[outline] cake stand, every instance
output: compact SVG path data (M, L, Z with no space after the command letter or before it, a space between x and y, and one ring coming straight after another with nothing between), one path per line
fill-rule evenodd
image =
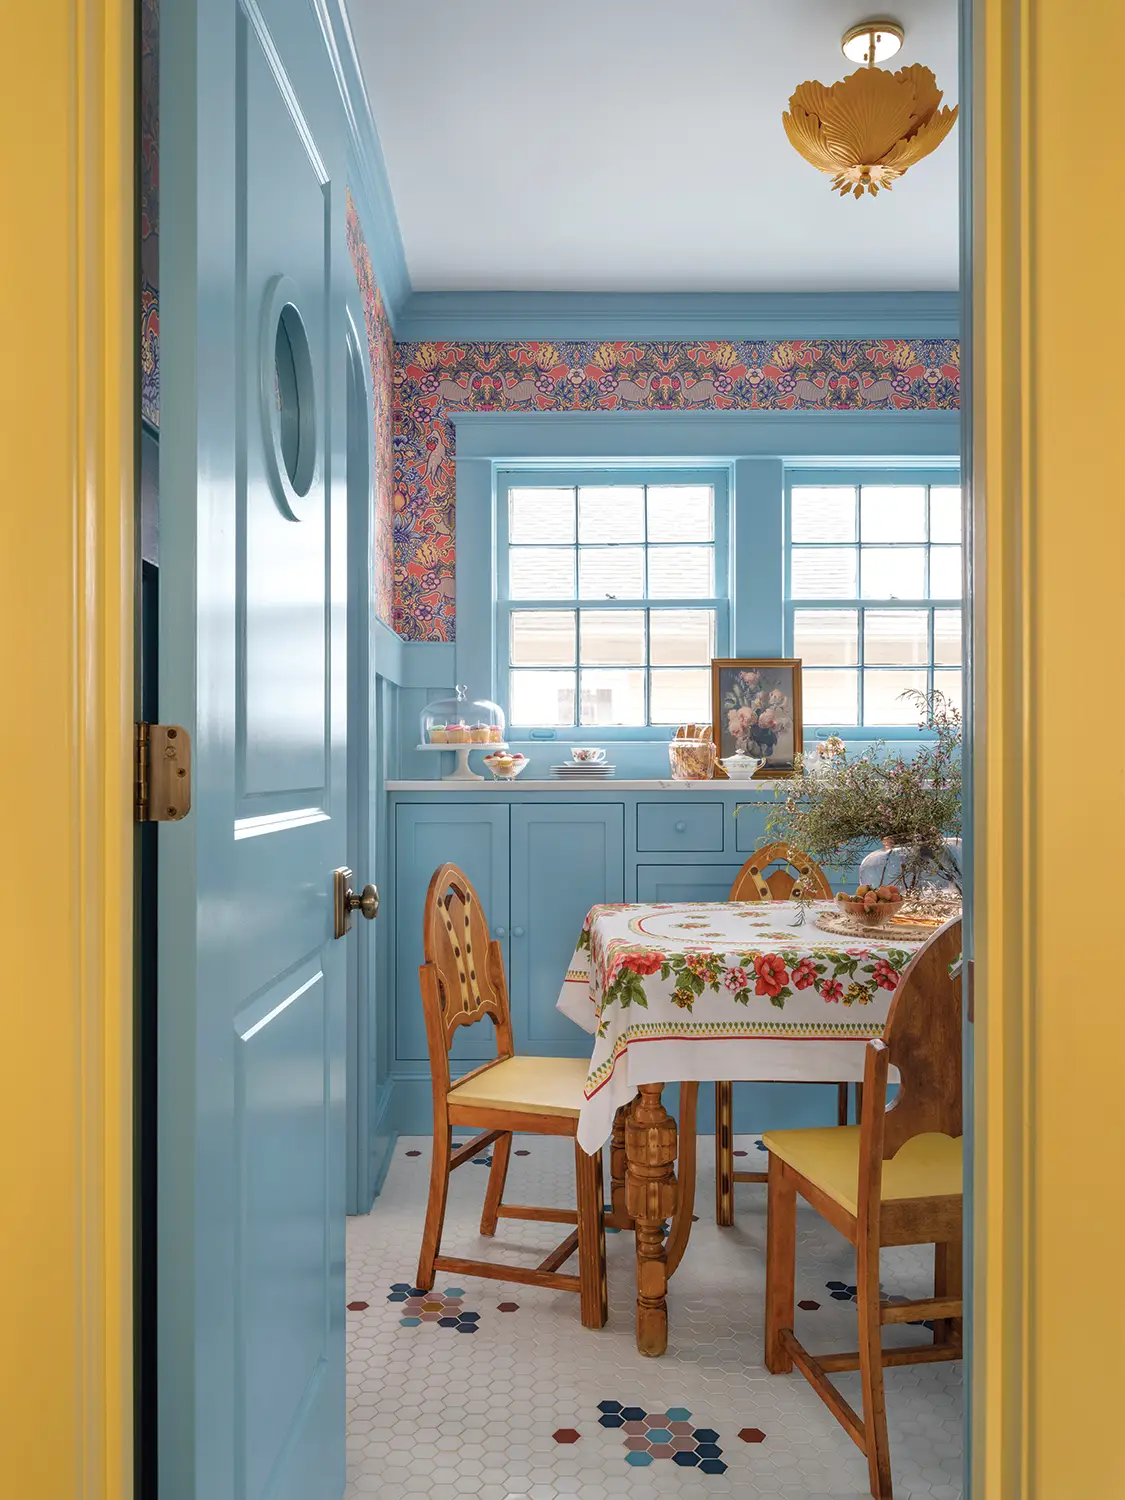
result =
M459 743L455 744L427 743L417 745L417 750L429 753L440 752L455 754L457 760L456 769L440 778L445 782L475 783L486 781L485 777L472 771L469 766L469 754L474 751L481 751L487 754L508 748L507 742L492 741L487 743Z

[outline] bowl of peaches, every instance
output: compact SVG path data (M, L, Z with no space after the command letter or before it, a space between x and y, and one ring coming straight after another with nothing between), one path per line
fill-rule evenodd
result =
M884 885L877 887L865 884L857 887L854 894L841 893L836 897L839 907L858 923L873 927L883 926L900 908L903 900L902 892L894 886Z

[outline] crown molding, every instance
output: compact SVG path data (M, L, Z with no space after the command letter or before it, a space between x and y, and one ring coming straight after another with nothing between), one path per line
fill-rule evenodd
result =
M359 207L365 238L388 317L396 337L412 290L398 219L386 165L362 73L344 0L312 0L346 114L350 147L350 164L357 176L349 182Z
M958 292L819 293L643 293L446 291L411 293L396 325L396 337L405 341L440 339L475 341L557 338L564 339L630 338L652 340L696 338L761 339L800 338L956 338L960 332L960 297Z

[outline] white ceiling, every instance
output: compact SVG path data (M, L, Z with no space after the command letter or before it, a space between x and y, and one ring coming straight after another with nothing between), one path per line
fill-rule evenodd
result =
M754 291L953 290L958 280L958 127L944 145L878 198L843 199L788 144L779 119L796 84L810 77L828 83L853 70L838 45L846 27L872 13L858 0L450 0L350 0L350 16L390 176L411 277L415 290ZM906 44L891 68L917 60L933 68L948 104L957 99L957 0L899 0L890 13L906 27Z

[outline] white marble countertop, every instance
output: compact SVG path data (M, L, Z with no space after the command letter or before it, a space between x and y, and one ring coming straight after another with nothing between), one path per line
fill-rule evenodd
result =
M481 782L432 780L390 780L385 784L388 792L468 792L487 791L513 794L550 791L585 795L593 791L610 792L614 791L735 792L743 794L773 791L788 784L783 780L754 780L750 779L706 780L596 778L586 781L557 777L534 779L523 777L508 782L489 779Z

